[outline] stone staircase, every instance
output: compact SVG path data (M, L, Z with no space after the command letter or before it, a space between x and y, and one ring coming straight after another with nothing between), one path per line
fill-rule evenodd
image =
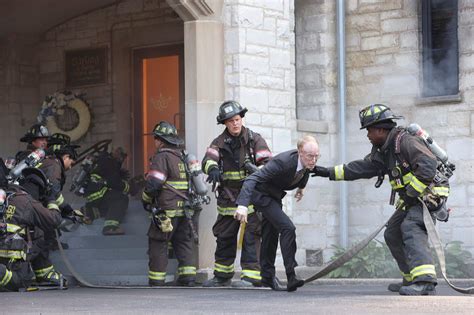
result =
M147 214L143 209L140 201L131 199L125 219L122 225L127 234L119 236L103 236L101 232L103 227L104 219L95 220L92 225L81 225L76 231L62 234L61 241L69 244L69 249L65 250L67 256L75 269L84 279L93 284L108 285L148 285L148 257L147 252L148 240L146 235L150 221ZM67 270L58 250L50 253L54 266L67 277L70 283L75 283L71 273ZM177 263L175 259L170 259L167 272L167 281L173 281ZM79 204L73 205L78 209Z

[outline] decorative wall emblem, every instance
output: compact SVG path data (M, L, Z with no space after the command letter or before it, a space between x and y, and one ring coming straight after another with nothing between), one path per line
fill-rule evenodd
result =
M158 98L156 98L150 97L149 102L150 105L155 109L160 112L165 111L168 107L170 103L173 99L171 96L163 96L161 92Z

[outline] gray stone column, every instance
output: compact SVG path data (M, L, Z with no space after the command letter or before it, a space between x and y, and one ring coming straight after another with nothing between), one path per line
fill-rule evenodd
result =
M177 12L184 21L185 77L185 109L186 145L188 151L194 153L201 159L204 155L206 148L221 130L216 124L216 117L218 109L224 98L224 53L222 11L222 1L195 1L191 3L184 1L176 1L168 0L168 4ZM210 205L205 207L200 215L199 228L200 239L199 254L199 268L213 267L214 258L215 239L212 233L212 227L217 217L215 199L213 197Z

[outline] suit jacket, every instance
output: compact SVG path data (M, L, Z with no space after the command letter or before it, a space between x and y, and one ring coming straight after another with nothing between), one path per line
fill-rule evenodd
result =
M296 183L293 183L298 163L298 154L297 150L289 150L281 153L277 155L262 168L246 178L236 202L239 205L247 206L252 203L252 194L259 194L268 196L279 201L286 195L286 191L305 187L309 177L309 172L306 172L302 179Z

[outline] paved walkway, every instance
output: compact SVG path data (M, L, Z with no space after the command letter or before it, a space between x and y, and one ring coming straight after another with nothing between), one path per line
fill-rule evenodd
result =
M152 289L118 290L75 288L63 291L49 291L26 293L0 293L0 314L169 314L234 314L238 313L291 314L377 314L474 314L474 297L459 294L443 284L438 286L439 296L405 297L386 291L386 283L362 282L352 281L335 284L310 284L293 293L281 292L274 292L270 290L191 289Z

